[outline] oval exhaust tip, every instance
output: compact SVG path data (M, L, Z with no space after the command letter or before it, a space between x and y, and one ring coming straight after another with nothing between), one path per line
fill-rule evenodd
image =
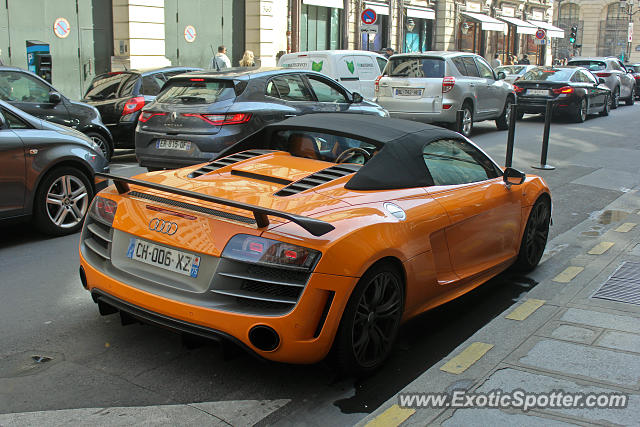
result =
M260 350L265 351L273 351L279 346L280 342L280 338L277 332L272 328L268 326L264 325L258 325L251 328L249 332L249 340L254 346Z

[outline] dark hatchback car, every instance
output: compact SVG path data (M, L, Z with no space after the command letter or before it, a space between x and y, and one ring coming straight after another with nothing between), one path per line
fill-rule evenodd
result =
M322 74L312 71L275 68L254 70L234 69L223 72L204 71L171 78L153 103L143 110L136 132L136 156L140 164L150 169L163 168L174 168L209 161L224 149L262 128L266 124L309 113L334 112L388 116L386 110L376 104L364 100L360 94L350 92L338 83Z
M544 113L548 99L554 101L554 114L567 114L576 122L584 122L589 114L598 112L604 116L609 114L611 92L604 82L602 78L597 78L587 69L575 67L536 67L523 75L514 85L518 98L517 103L520 117L525 113Z
M97 108L100 112L102 119L112 134L117 148L133 148L135 130L139 116L143 107L153 101L167 80L172 76L202 69L191 67L169 67L165 68L142 71L109 72L95 77L86 92L83 101Z
M84 217L97 190L106 187L106 181L95 180L94 176L95 172L109 172L108 162L97 145L88 137L76 130L39 119L0 100L0 224L32 218L40 230L51 235L60 235L72 233L80 229Z
M636 99L640 99L640 63L636 63L634 64L625 64L625 67L630 75L634 77L636 83L635 88L635 97Z
M93 140L101 149L106 157L110 158L113 152L113 142L111 134L102 121L98 110L92 106L82 102L72 101L58 92L55 88L42 78L26 70L14 67L4 67L0 68L0 99L9 103L34 116L48 121L70 127L83 133Z

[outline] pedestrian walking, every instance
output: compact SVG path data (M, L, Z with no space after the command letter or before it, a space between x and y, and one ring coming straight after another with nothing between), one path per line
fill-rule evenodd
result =
M254 55L253 51L249 50L246 50L243 55L242 59L238 62L241 67L254 67L255 65Z
M494 56L494 57L491 62L491 65L494 69L501 66L502 64L500 58L499 60L499 55L497 52Z
M389 57L393 55L395 53L393 49L389 47L387 47L386 49L385 47L385 52L384 54L385 58L389 59Z
M505 65L514 65L513 56L510 54L508 54L505 61Z
M219 71L222 69L231 67L231 63L229 59L226 54L227 50L225 46L222 45L218 47L218 52L213 57L211 63L211 69Z

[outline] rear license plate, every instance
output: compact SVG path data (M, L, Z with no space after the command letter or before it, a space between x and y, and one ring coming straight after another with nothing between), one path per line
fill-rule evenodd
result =
M527 91L527 95L538 96L548 96L549 94L549 90L535 89L528 89Z
M423 90L424 89L403 88L396 88L395 87L394 92L396 96L422 96Z
M177 150L188 151L191 146L191 142L189 141L178 140L168 139L160 139L156 141L156 148L161 149L166 149Z
M195 278L198 276L201 257L196 255L174 249L159 245L143 240L134 238L130 238L130 243L127 250L126 256L131 259L164 269Z

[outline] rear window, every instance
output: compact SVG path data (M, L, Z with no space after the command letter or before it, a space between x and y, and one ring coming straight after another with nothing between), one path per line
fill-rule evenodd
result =
M440 78L444 77L445 65L444 60L437 58L409 57L398 57L390 59L385 70L385 75L393 77L428 78Z
M164 91L158 95L156 102L174 104L209 104L221 101L235 98L235 92L233 82L229 80L185 81L170 81Z
M581 66L586 68L592 71L598 71L605 70L606 66L605 62L601 61L583 60L573 60L568 63L568 65L575 66Z
M523 75L520 79L520 81L526 80L539 81L569 81L571 77L576 70L572 69L540 68L534 68Z
M97 100L104 99L110 99L130 95L139 75L134 73L118 72L114 73L109 73L97 76L93 80L86 93L84 98Z

